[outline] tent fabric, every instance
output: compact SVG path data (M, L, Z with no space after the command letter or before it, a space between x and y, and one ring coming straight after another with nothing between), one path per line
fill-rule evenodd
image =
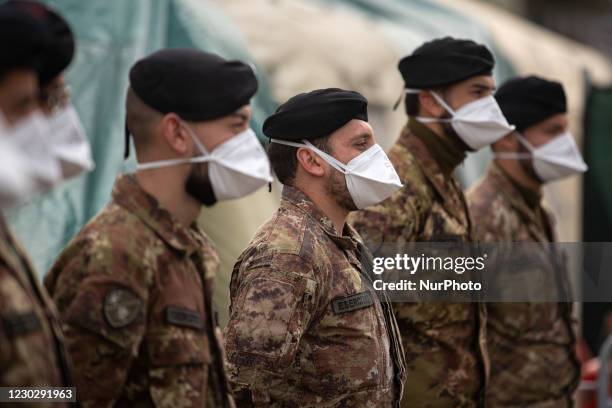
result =
M399 59L427 40L446 35L470 39L487 44L492 50L497 62L494 75L498 83L514 75L538 74L562 81L567 89L573 133L580 142L585 88L585 73L597 85L611 82L612 70L608 61L596 51L535 25L496 7L472 0L307 0L253 0L247 3L236 0L223 0L219 3L241 28L253 53L270 74L274 95L278 101L304 90L331 85L358 90L370 100L371 122L381 145L386 148L393 143L405 121L403 109L392 112L390 108L401 93L401 78L396 68ZM580 202L579 198L580 178L574 177L546 187L546 196L559 221L560 239L578 241L580 234ZM464 186L469 186L479 178L492 156L488 148L470 156L458 170L458 175ZM304 75L304 67L308 67L308 75ZM261 27L276 27L272 31ZM364 60L377 62L363 64ZM566 198L569 190L572 199Z
M242 29L252 52L270 74L274 95L280 102L300 92L330 86L356 90L368 98L371 122L376 136L383 148L391 147L407 120L402 106L393 112L391 107L402 94L403 82L397 68L398 60L429 39L446 35L473 39L486 44L495 52L497 61L495 75L499 80L514 74L512 66L502 53L497 52L494 42L486 30L473 20L449 9L424 0L401 1L397 0L318 0L314 1L292 0L252 0L248 3L238 0L222 0L220 4ZM483 171L490 156L487 150L472 156L460 169L460 177L467 183L473 182ZM267 31L261 27L276 27Z
M567 93L571 131L582 146L585 99L590 82L600 86L609 85L612 81L612 65L604 56L591 48L559 35L496 7L471 0L435 0L436 4L470 16L488 29L497 46L512 62L518 75L536 74L562 82ZM560 241L581 241L581 201L582 177L573 177L545 186L545 196L558 221L557 228Z
M567 87L575 133L579 135L583 100L585 71L598 85L610 82L612 68L597 53L493 7L469 0L224 0L43 0L65 16L77 35L77 54L67 76L73 99L91 142L96 166L93 172L70 181L28 204L9 213L8 220L30 254L42 277L64 246L109 199L113 182L119 171L132 171L134 162L123 163L124 102L128 70L135 60L161 47L194 47L254 63L261 88L253 102L253 127L260 137L263 120L285 99L299 92L319 87L336 86L361 91L370 101L370 121L381 144L386 147L393 143L406 119L402 109L390 111L402 89L402 79L396 67L398 60L426 40L444 35L469 38L489 45L498 62L494 73L498 83L515 74L535 73L561 80ZM227 294L233 262L259 226L277 207L280 189L277 183L271 195L264 189L249 197L204 209L200 221L219 248L222 263L215 296L224 322L227 310ZM560 220L561 239L578 240L579 181L575 178L558 184L549 195ZM474 155L458 170L465 185L472 183L486 166L491 154L486 150Z
M10 212L7 217L13 229L31 256L40 275L44 275L65 244L108 202L115 177L120 171L131 171L135 167L133 154L130 163L123 163L124 100L128 82L128 70L137 59L161 47L195 47L218 53L224 57L240 59L255 63L244 44L234 23L224 15L212 1L198 0L89 0L85 2L78 0L48 0L48 4L64 15L73 28L77 39L76 57L67 74L67 81L71 90L72 100L79 114L91 143L96 167L92 173L71 180L27 204ZM253 127L260 136L261 124L274 108L263 70L257 69L260 90L253 102ZM262 207L274 207L274 197L265 195L259 202ZM243 239L236 242L248 242L254 228L242 232ZM229 223L241 217L224 216ZM246 206L239 210L247 213Z

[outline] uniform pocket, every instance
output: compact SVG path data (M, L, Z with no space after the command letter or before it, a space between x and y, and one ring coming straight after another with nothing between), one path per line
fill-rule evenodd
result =
M174 327L169 327L152 331L147 334L147 349L149 360L149 392L156 407L204 406L204 393L213 391L207 390L211 359L208 337L203 332L199 332L189 329Z
M311 352L311 359L316 370L311 387L321 394L335 394L352 393L365 389L384 388L390 380L391 374L388 370L390 358L384 320L376 294L362 282L356 269L350 266L336 273L338 281L344 283L336 285L324 315L317 322L315 329L317 344L313 345Z

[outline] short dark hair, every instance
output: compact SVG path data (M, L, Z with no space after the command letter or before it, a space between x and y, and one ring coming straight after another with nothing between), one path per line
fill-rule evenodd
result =
M270 143L267 149L268 156L273 170L280 182L285 185L291 185L294 181L297 169L298 162L296 152L298 148L296 147L275 143ZM319 149L329 154L333 153L329 144L330 135L310 140L308 141Z
M141 151L150 142L150 134L153 126L163 115L146 104L136 93L131 87L128 87L126 98L126 110L127 126L129 131L132 136L136 150Z

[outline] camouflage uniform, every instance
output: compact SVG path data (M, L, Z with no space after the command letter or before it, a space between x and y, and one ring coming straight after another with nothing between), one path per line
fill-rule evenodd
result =
M393 303L395 313L400 329L407 362L407 372L402 407L474 407L480 404L484 373L478 334L483 320L482 309L477 303L421 302ZM349 220L374 252L379 255L379 245L384 242L401 244L418 241L443 241L470 242L473 238L471 222L462 190L450 173L443 173L437 159L432 154L423 140L439 138L430 129L411 118L399 139L388 154L402 182L404 187L382 203L352 214Z
M215 322L211 302L214 278L219 260L211 240L194 225L190 228L183 227L149 195L141 189L133 176L120 176L114 186L112 201L66 247L46 278L45 283L60 311L69 350L74 361L75 381L84 406L147 406L188 407L195 406L222 407L230 404L220 345L220 332Z
M0 218L0 387L64 387L72 385L69 377L67 355L56 311L47 293L39 282L28 259L11 234L2 216ZM27 406L22 402L19 406ZM53 406L63 406L63 404L57 404Z
M399 404L404 369L404 361L397 326L388 303L379 301L367 273L368 253L354 230L348 225L340 236L330 220L298 189L285 185L280 208L272 219L261 227L234 267L231 284L230 321L226 329L226 347L232 381L243 390L241 398L236 400L247 406L300 407L389 407Z
M577 384L579 369L574 353L575 340L571 322L571 304L565 303L487 303L486 341L491 366L486 389L486 407L513 407L524 406L546 408L572 406L571 398ZM484 178L467 194L472 216L478 221L477 234L483 242L554 242L553 222L550 215L541 206L538 199L534 206L529 205L520 187L516 186L503 172L500 168L492 164ZM540 292L550 290L566 291L566 276L556 274L566 269L559 259L552 261L545 251L546 260L541 264L549 267L543 271L521 271L514 267L506 271L516 280L517 273L529 273L529 282L541 282L534 290ZM510 264L502 261L498 265Z

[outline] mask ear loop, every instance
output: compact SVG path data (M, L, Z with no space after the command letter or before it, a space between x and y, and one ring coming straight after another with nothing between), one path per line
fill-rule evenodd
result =
M181 164L185 164L190 163L194 164L197 163L202 163L206 162L211 161L211 155L207 151L203 145L198 139L194 131L185 123L183 122L181 123L185 126L201 155L199 156L188 158L182 158L162 160L144 163L138 163L136 169L137 170L144 170L156 168L168 167Z
M200 141L195 133L188 124L181 120L181 124L186 128L191 137L199 151L202 156L210 156L210 154Z
M515 137L519 142L521 144L526 147L529 151L529 153L509 152L503 152L495 153L495 158L500 159L506 159L527 160L533 158L533 148L525 138L519 132L515 132Z
M451 114L453 118L434 118L418 116L415 117L419 122L424 123L448 123L452 122L455 115L455 111L439 96L433 91L428 91L436 100L447 112ZM405 94L418 94L423 90L410 88L406 88L404 91Z
M446 109L448 113L450 113L453 118L456 116L456 112L443 100L443 98L433 91L430 91L430 93L442 107Z
M343 174L347 174L348 172L345 165L330 155L322 151L313 145L307 140L303 139L302 142L304 143L298 143L284 140L274 139L270 139L274 143L301 148L299 147L305 147L312 150L329 164L337 170L343 173Z

